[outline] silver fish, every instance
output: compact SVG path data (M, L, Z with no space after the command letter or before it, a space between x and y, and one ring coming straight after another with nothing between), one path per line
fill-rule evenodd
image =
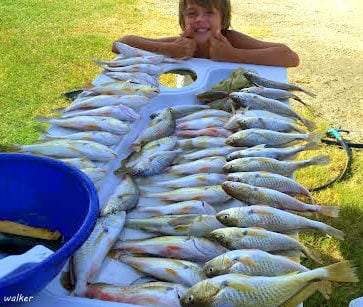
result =
M128 214L126 217L130 219L135 218L144 218L158 216L172 215L191 214L216 214L216 210L210 205L206 202L202 201L193 200L191 201L187 201L175 203L169 205L157 206L149 206L137 207Z
M131 228L139 229L143 231L151 232L156 233L160 235L164 235L181 236L179 235L188 236L203 237L213 230L224 227L224 225L216 219L215 215L202 215L187 214L183 215L173 215L158 217L151 217L143 219L128 219L125 226Z
M225 225L239 227L261 227L267 230L279 232L290 232L298 230L306 230L313 229L322 231L341 240L345 239L343 232L324 223L306 218L286 211L267 206L260 206L254 205L249 207L243 207L228 209L229 210L220 211L216 216L219 221Z
M174 132L175 128L175 121L172 109L170 108L166 108L156 117L150 122L148 127L144 130L141 133L132 144L132 148L137 151L141 150L141 146L151 141L159 139L163 137L169 136Z
M126 72L112 72L108 71L103 73L105 74L105 75L114 79L118 80L131 82L136 83L153 86L154 87L159 87L159 82L157 78L146 73L138 72L134 73Z
M82 132L53 136L51 134L47 133L43 135L46 139L53 140L59 139L80 140L91 141L105 145L110 146L118 144L121 140L121 136L119 135L104 131L84 131Z
M276 146L282 146L295 141L299 140L303 140L307 142L313 142L320 139L321 137L320 133L303 134L299 133L291 133L279 132L268 130L262 129L252 128L237 132L225 139L225 143L232 146L254 146L260 144L264 144L271 147Z
M128 241L126 242L117 241L113 247L114 249L119 250L121 255L125 250L133 254L142 255L155 255L160 257L164 257L187 260L188 261L194 261L198 262L207 261L229 250L217 243L211 241L205 238L199 238L191 236L163 236L165 237L160 237L143 240Z
M213 147L195 151L195 152L188 153L181 156L182 160L194 160L201 159L206 157L215 156L224 156L228 155L237 150L242 148L235 147L231 146L223 146L221 147Z
M201 159L195 160L191 162L184 163L172 166L167 169L167 172L174 175L187 175L203 173L223 173L222 168L226 163L226 159L221 156L211 156L213 157L208 157Z
M180 139L177 141L177 145L181 148L186 149L193 149L195 148L200 149L204 149L212 147L221 147L227 145L225 144L226 138L222 137L218 137L200 136L201 137L197 137L190 139Z
M119 59L107 60L93 59L94 62L102 67L107 66L113 67L126 66L143 63L144 64L159 64L163 61L164 57L163 55L149 55L147 56L140 56L125 58Z
M315 127L314 123L304 118L288 105L280 101L263 97L255 94L251 94L242 92L232 92L230 95L231 98L239 102L242 107L247 107L250 109L257 109L270 111L284 116L296 118L302 122L311 132Z
M309 204L303 202L296 199L295 198L281 192L271 189L257 187L238 182L225 181L222 185L222 187L227 193L236 198L254 205L268 205L276 208L295 211L304 212L314 212L319 213L326 216L335 217L339 216L340 207L334 206L324 206Z
M277 174L266 172L257 171L255 172L239 172L231 173L227 175L227 181L235 181L245 183L254 186L263 187L277 190L278 191L292 195L303 195L311 199L313 203L313 198L309 190L294 180L285 176Z
M100 85L89 88L85 91L83 95L97 95L101 94L112 95L143 95L149 98L155 97L159 92L158 88L147 85L138 84L125 81L114 81L112 82L107 82ZM125 69L131 66L126 67L120 67L120 69ZM141 65L152 65L150 64L138 64ZM137 65L132 65L133 67Z
M87 283L91 281L96 275L101 267L102 263L124 226L125 219L126 215L124 211L120 211L115 214L111 214L104 217L99 218L96 223L95 227L89 237L81 247L75 253L72 258L72 270L76 280L75 288L73 294L77 296L84 296L87 290Z
M222 127L210 127L208 128L201 129L195 130L180 130L175 132L176 136L185 137L189 137L208 136L223 137L227 137L233 134L232 133L232 132Z
M300 91L312 97L315 97L316 95L296 85L291 84L287 83L270 80L259 76L256 74L252 72L248 71L249 72L244 72L244 76L250 81L254 84L258 86L264 86L264 87L280 89L290 91Z
M205 110L197 111L185 116L178 119L177 123L185 122L193 120L211 117L216 118L220 117L223 118L228 118L232 115L229 113L221 110L213 109L207 109Z
M223 246L229 249L259 249L265 251L295 250L300 251L310 258L317 262L321 262L309 249L297 240L287 235L266 230L262 228L249 228L229 227L218 229L210 231L209 238L215 240Z
M102 131L109 132L114 134L123 135L130 131L129 124L113 118L101 116L78 116L66 119L46 118L38 116L34 119L41 122L49 123L49 124L66 128L81 130L86 131Z
M51 157L68 158L79 158L86 157L91 160L100 161L108 161L111 159L117 158L117 153L108 147L104 145L95 142L89 141L74 140L60 139L55 140L45 141L27 145L12 144L12 145L0 145L0 151L15 152L34 153L32 154L51 156Z
M225 274L243 274L251 276L276 276L283 275L294 272L307 272L309 269L295 261L286 257L271 254L262 250L246 249L236 250L230 251L215 258L205 263L203 269L206 275L209 277Z
M226 175L218 173L198 173L179 178L165 181L158 181L153 185L157 186L171 188L183 188L203 186L214 185L222 184L226 179Z
M187 115L188 114L198 111L208 109L211 107L204 105L191 104L187 104L189 105L179 105L171 107L170 107L174 115L175 119L178 119ZM163 110L159 110L151 114L150 117L152 119L158 116Z
M206 277L201 266L193 262L176 259L172 259L152 257L136 257L124 255L119 257L119 261L121 261L129 265L137 270L157 278L158 279L163 281L172 282L185 285L189 287L206 278Z
M131 108L121 104L118 105L116 105L106 106L89 110L81 110L70 112L66 112L62 114L61 118L68 118L78 116L84 116L88 115L93 116L98 116L111 117L119 120L130 121L140 120L140 115L137 113Z
M89 168L96 167L96 165L88 159L86 157L82 157L80 158L67 158L59 159L59 160L68 164L79 169Z
M102 216L114 213L118 211L124 211L132 209L137 205L139 198L140 192L138 187L131 176L126 175L124 179L121 182L115 189L107 201L104 205L101 211Z
M152 193L147 193L143 196L153 198L158 198L163 201L177 201L198 200L205 201L211 204L217 203L224 202L232 198L222 189L220 185L214 185L212 186L208 186L189 188L182 188L173 190L168 192Z
M178 284L163 282L148 282L146 283L136 284L128 286L118 286L103 284L90 284L88 285L84 296L90 298L104 300L121 303L130 304L138 306L148 306L169 307L171 306L180 307L179 297L187 290L185 286Z
M228 172L244 172L261 171L274 173L286 176L292 176L294 172L298 169L309 166L314 165L327 165L330 161L329 156L322 155L318 155L310 159L297 161L282 161L270 158L262 157L249 157L236 159L228 162L222 167L223 171Z
M229 154L226 158L227 162L228 161L239 158L250 157L266 157L275 159L280 160L286 160L293 159L300 152L306 150L311 150L319 148L319 144L316 142L305 143L305 144L282 148L270 148L263 144L256 145L252 147L236 151Z
M201 281L185 292L181 297L180 302L183 307L191 306L234 307L247 306L245 307L262 306L276 307L279 306L297 306L316 291L317 289L323 287L325 291L329 283L324 282L319 284L316 282L325 281L352 282L358 282L358 279L349 261L343 261L332 265L296 274L292 274L272 277L260 276L248 276L240 274L226 274Z

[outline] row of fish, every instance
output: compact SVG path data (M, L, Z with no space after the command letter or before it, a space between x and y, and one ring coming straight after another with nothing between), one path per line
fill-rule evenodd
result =
M164 109L152 115L150 124L136 139L132 145L134 152L123 161L115 173L123 177L123 183L103 209L106 218L128 211L121 219L124 228L107 240L109 226L105 228L103 237L93 238L94 253L106 259L102 262L98 258L98 268L88 266L88 275L83 272L83 278L77 278L74 294L78 295L135 304L158 306L174 305L193 306L246 306L259 303L275 306L283 304L298 304L318 289L328 298L329 286L319 287L317 280L352 282L357 281L348 261L311 271L297 262L295 258L284 257L279 255L299 256L303 254L320 262L319 256L288 234L292 232L308 229L320 230L339 239L344 237L342 232L326 224L297 215L295 211L308 212L318 212L324 215L338 216L338 208L315 205L310 192L291 178L296 169L310 165L328 163L327 157L320 156L304 161L280 161L293 158L300 151L318 147L318 134L305 134L302 128L297 128L296 119L309 128L313 125L293 114L268 115L258 108L238 111L238 115L253 111L263 112L261 119L281 116L280 121L291 122L289 128L283 128L284 134L271 136L276 131L258 127L249 128L251 143L229 143L225 141L235 134L243 132L243 125L228 127L227 123L235 120L232 115L206 105L186 105ZM112 263L113 270L120 270L119 279L105 273ZM278 148L299 139L307 140L305 144ZM306 204L293 197L299 194L309 199L312 204ZM257 134L263 135L266 141L279 143L263 145ZM132 272L127 282L122 272ZM106 249L98 241L111 242ZM276 141L291 136L286 142ZM290 130L300 133L293 136ZM239 274L247 274L255 277L247 277Z

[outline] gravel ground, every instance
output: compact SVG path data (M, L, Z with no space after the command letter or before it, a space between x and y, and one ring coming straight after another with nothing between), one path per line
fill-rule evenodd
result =
M238 20L235 15L241 15L241 20L238 24L234 22L234 27L239 30L246 26L259 26L270 31L263 39L273 41L286 43L299 54L301 62L299 67L288 70L289 81L303 86L317 94L316 98L307 100L316 109L316 116L322 118L333 127L341 127L351 131L349 138L353 140L363 142L363 97L362 93L363 63L363 24L361 20L363 13L363 2L359 0L326 0L322 1L308 0L285 0L275 1L271 0L249 1L242 1L232 0L233 8L233 20ZM258 4L258 10L254 9Z

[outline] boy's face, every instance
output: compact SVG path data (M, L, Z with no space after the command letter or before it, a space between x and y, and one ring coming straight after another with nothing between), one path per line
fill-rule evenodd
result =
M192 3L188 3L186 8L185 15L185 27L187 30L190 26L191 33L191 37L197 41L201 43L205 42L209 40L213 34L221 32L221 16L220 11L215 8L211 9L205 8L196 4Z

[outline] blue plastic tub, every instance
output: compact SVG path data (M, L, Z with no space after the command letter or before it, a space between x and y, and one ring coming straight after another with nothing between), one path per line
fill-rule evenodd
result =
M39 156L23 154L0 154L0 219L12 221L36 227L42 227L52 230L59 230L64 238L64 245L47 259L37 265L9 275L0 280L0 301L5 296L15 296L19 294L26 296L34 295L46 286L62 269L68 259L84 242L90 234L97 220L99 209L98 194L91 180L81 171L58 160Z

